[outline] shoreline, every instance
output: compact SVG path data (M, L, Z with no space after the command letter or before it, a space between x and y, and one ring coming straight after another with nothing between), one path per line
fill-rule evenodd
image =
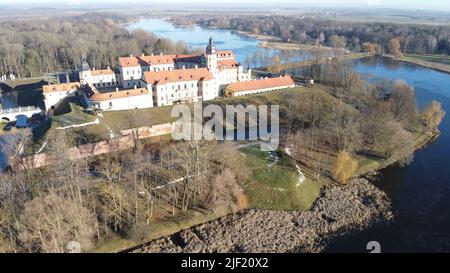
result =
M359 177L347 185L329 184L322 189L319 197L309 211L302 212L296 211L276 211L249 209L201 224L123 251L137 253L144 252L155 253L232 252L236 253L263 252L311 252L315 253L326 251L329 242L338 237L365 229L374 225L391 222L394 218L390 201L386 194L367 180Z
M395 58L394 56L386 54L381 54L380 56L391 60L400 62L410 64L416 65L421 67L431 69L440 72L448 74L450 74L450 66L443 64L434 63L425 61L415 60L411 59L407 59L401 58L403 59Z
M308 52L320 52L335 51L339 49L337 49L325 46L321 47L315 45L305 44L286 42L282 41L282 39L278 37L264 34L256 34L245 31L229 29L229 28L210 27L206 27L198 24L178 24L174 22L171 18L156 18L166 22L171 23L172 25L183 28L184 27L198 27L206 29L215 30L226 30L236 34L242 36L253 38L257 40L259 48L267 48L279 50L296 50Z
M399 163L403 159L397 155L398 156L393 156L382 161L377 166L370 168L361 170L357 173L357 177L365 178L377 173L387 168ZM422 133L419 137L415 139L415 145L414 143L415 148L413 154L422 149L423 149L434 141L440 136L440 132L436 130L430 130ZM361 166L357 167L361 169Z
M267 72L275 73L279 73L283 71L284 70L295 69L307 66L310 66L317 62L315 61L317 60L309 60L305 61L297 62L292 62L275 66L268 66L266 69ZM334 57L324 58L320 60L318 60L317 64L324 64L335 61L347 61L351 60L362 59L370 56L365 53L352 53L347 55L343 55L339 57Z

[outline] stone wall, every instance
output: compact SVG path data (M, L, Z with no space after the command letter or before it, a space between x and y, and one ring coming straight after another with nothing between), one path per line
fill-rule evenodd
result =
M115 151L119 151L132 148L133 144L132 131L136 129L121 130L121 136L108 140L90 143L71 148L66 152L71 160L75 160L92 156L97 156ZM142 127L136 130L140 131L139 139L143 139L153 137L169 134L174 130L174 125L171 123L165 123L163 124L159 124L148 127ZM57 162L57 158L53 158L49 155L45 153L40 153L26 157L22 159L23 164L22 168L28 167L29 168L41 167L53 162Z

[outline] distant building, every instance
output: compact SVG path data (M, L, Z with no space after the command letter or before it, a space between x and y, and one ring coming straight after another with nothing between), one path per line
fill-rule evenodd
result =
M41 88L43 89L44 101L46 110L49 110L53 108L63 99L68 96L76 95L78 90L80 89L80 83L78 82L73 82L71 83L67 83L55 84L45 85Z
M243 82L229 84L226 89L226 96L230 97L241 96L260 93L289 88L295 87L295 84L293 80L290 76L279 76L281 77L267 78Z

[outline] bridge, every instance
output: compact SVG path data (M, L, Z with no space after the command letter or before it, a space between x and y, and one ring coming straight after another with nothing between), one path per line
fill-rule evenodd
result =
M17 116L20 115L24 115L28 117L29 119L33 114L40 113L43 111L41 109L33 106L29 106L27 107L21 107L4 109L0 109L0 120L3 121L15 121Z

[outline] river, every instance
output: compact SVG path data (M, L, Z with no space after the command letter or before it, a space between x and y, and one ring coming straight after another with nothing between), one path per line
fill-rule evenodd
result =
M242 64L249 65L253 67L259 65L257 59L266 58L270 61L273 56L280 54L280 50L276 49L262 48L259 45L260 41L253 37L240 34L235 31L219 29L209 29L198 26L176 26L166 20L151 18L142 18L137 22L127 25L127 30L132 31L138 29L143 29L153 33L160 37L169 38L174 42L183 41L192 49L205 49L211 34L214 38L218 49L223 50L232 49L238 62ZM303 61L309 58L316 58L316 54L311 54L307 52L299 51L295 51L295 54L289 58L294 61ZM330 54L325 52L318 54L322 57ZM258 54L259 58L251 58ZM247 58L251 59L246 62Z

